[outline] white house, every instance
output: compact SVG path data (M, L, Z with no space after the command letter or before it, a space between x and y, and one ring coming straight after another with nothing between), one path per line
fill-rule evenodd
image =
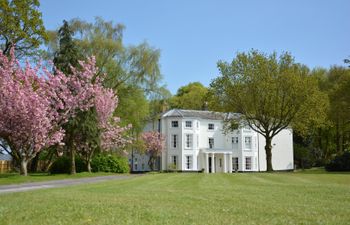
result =
M163 114L157 123L148 125L146 130L159 130L166 138L165 149L161 157L159 162L161 170L196 171L203 171L207 173L214 173L219 172L230 173L233 171L266 171L265 138L248 127L243 127L226 134L223 131L223 121L225 114L221 113L207 111L185 110L173 109ZM293 160L293 138L291 129L285 129L272 139L272 162L274 170L292 170L294 165ZM135 154L134 156L136 160L145 159L141 163L145 165L148 157Z

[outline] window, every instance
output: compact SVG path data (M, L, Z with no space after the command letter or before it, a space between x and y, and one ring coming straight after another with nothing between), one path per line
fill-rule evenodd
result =
M188 128L192 128L192 121L185 121L185 127Z
M178 136L176 135L172 135L171 138L171 147L173 148L177 148L177 140Z
M222 167L222 159L220 157L219 162L219 167Z
M232 144L238 144L238 137L232 137Z
M171 162L174 166L175 168L177 165L177 156L175 155L171 157Z
M214 148L214 138L209 138L209 147L210 149Z
M178 127L178 121L171 121L171 127L176 128Z
M185 165L186 165L186 169L192 169L192 156L186 156L186 160Z
M145 168L145 164L143 162L142 164L142 170L146 169Z
M192 148L193 144L193 135L191 134L186 134L185 137L185 147L188 148Z
M208 126L208 130L214 130L214 124L213 123L209 123Z
M252 140L252 137L245 137L245 149L251 149L252 147L252 142L251 144Z
M246 170L251 170L252 168L252 158L250 157L246 157L245 160L245 166Z
M133 170L137 170L138 169L138 165L136 163L134 166L135 169Z
M198 121L196 122L197 128L198 130L199 127L199 122Z
M232 169L235 171L237 171L239 167L239 164L238 157L233 157L232 160Z

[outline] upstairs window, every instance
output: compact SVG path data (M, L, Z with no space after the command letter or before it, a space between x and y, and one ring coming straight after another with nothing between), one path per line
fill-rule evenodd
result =
M210 149L214 148L214 138L210 138L208 139L209 143L209 147Z
M214 124L213 123L209 123L208 126L208 130L214 130Z
M238 144L238 137L232 137L232 144Z
M185 121L185 127L188 128L192 128L192 121Z
M252 137L245 137L245 149L251 149L252 147Z
M171 147L173 148L177 148L177 137L179 136L175 135L172 135L171 138Z
M176 128L178 127L178 121L171 121L171 127Z
M191 134L186 134L185 137L185 147L188 148L192 148L193 144L193 135Z

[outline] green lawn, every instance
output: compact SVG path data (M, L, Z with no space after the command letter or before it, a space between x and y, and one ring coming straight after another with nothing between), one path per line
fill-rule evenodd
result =
M162 174L151 174L126 180L114 181L61 188L0 195L0 224L129 224L251 224L350 224L350 173L318 173L307 172L289 173L200 174L184 174L180 173Z
M88 177L100 176L111 175L115 175L115 173L105 173L103 172L95 173L81 172L83 173L78 173L74 175L65 174L61 174L51 175L47 173L36 173L30 174L27 176L22 176L17 173L10 173L0 174L0 185L15 184L31 182L47 181L51 180L68 179L72 179ZM1 225L1 220L0 223Z

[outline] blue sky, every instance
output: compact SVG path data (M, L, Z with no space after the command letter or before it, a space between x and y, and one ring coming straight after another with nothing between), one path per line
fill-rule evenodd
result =
M243 1L227 0L128 0L123 1L103 0L62 0L58 1L42 0L40 9L43 14L44 25L48 29L55 29L61 25L63 19L80 18L89 21L93 21L95 16L100 16L106 20L111 20L125 25L124 44L136 44L146 41L152 46L161 49L161 70L168 88L174 94L179 87L195 81L199 81L207 86L213 78L217 77L218 73L216 66L218 60L231 61L237 52L247 51L253 48L269 53L287 51L291 52L297 61L305 64L312 68L321 66L328 68L332 65L344 65L342 60L350 55L350 1L346 0L306 0L285 1L271 0L247 0Z

